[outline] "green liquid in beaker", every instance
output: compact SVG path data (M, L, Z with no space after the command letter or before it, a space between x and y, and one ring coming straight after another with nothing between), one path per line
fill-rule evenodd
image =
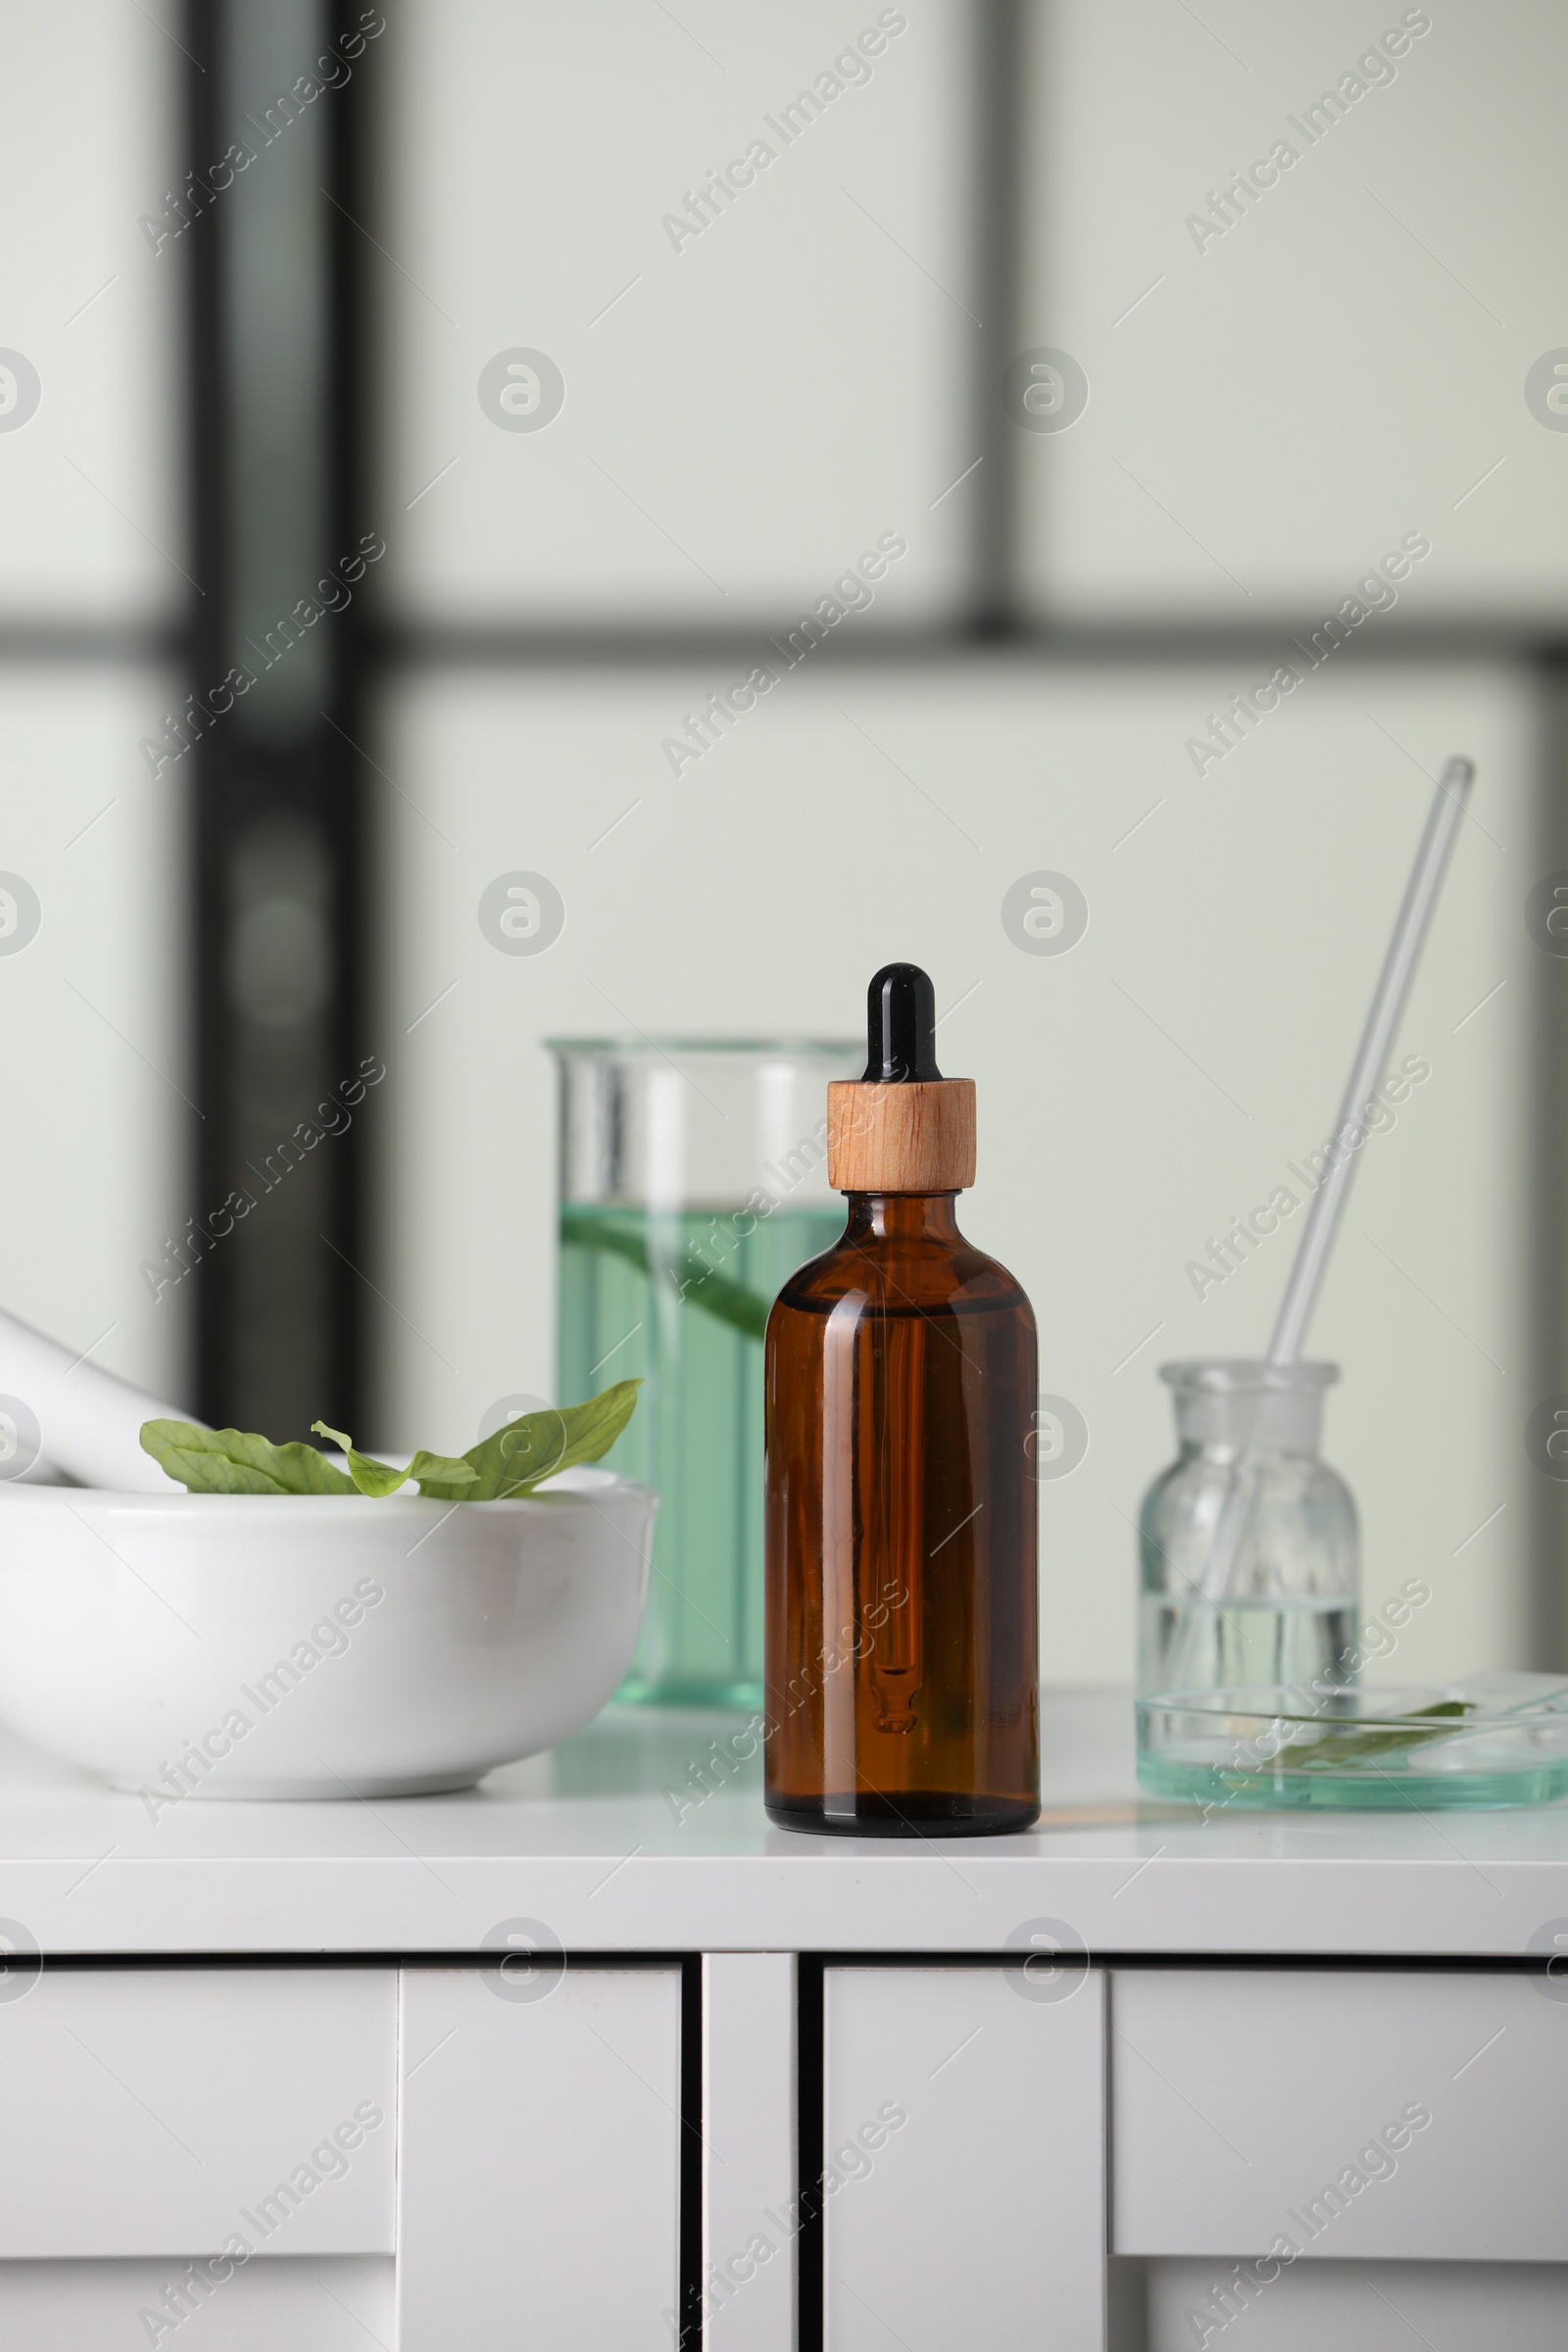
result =
M760 1219L739 1212L566 1205L562 1208L558 1396L568 1400L589 1396L619 1378L644 1378L638 1410L603 1465L661 1494L650 1595L641 1638L619 1698L675 1705L760 1707L763 1658L762 1338L768 1308L784 1281L801 1263L826 1250L844 1230L842 1206L779 1209Z

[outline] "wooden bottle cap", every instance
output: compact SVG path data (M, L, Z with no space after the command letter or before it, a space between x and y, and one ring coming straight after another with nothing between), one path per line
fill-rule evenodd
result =
M957 1077L921 1081L839 1081L828 1084L828 1181L840 1192L929 1194L966 1189L974 1184L976 1161L975 1082Z

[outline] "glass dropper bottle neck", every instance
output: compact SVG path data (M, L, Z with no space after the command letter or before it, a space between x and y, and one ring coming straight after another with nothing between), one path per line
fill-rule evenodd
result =
M910 1241L919 1240L955 1242L962 1239L956 1216L956 1191L929 1194L851 1193L846 1196L849 1222L844 1241L849 1242L878 1239Z

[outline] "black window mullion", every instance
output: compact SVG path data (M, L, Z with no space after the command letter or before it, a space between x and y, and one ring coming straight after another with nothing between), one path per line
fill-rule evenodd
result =
M197 1299L197 1403L207 1419L301 1438L315 1416L362 1428L360 1136L355 1075L374 1048L364 1032L360 823L358 654L364 580L347 581L364 531L361 444L342 421L356 383L360 259L342 211L358 215L358 74L327 89L316 66L358 15L318 0L257 11L250 0L189 0L189 159L206 189L185 238L190 245L190 492L200 595L192 636L191 832L196 1225L184 1239ZM226 180L218 166L235 141L252 159ZM349 601L328 612L320 585L337 574Z

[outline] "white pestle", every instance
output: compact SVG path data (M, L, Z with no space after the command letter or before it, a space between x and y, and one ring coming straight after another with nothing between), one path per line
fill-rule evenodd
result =
M1450 757L1442 771L1346 1090L1331 1148L1331 1168L1313 1198L1266 1360L1271 1367L1289 1366L1299 1355L1360 1154L1343 1140L1359 1129L1365 1106L1382 1080L1474 778L1474 765L1467 758ZM1224 1600L1254 1511L1257 1478L1255 1461L1244 1445L1229 1470L1195 1597L1215 1606ZM1174 1645L1168 1680L1179 1689L1190 1666L1196 1628Z
M142 1422L155 1418L190 1419L189 1415L149 1396L0 1309L0 1396L22 1403L38 1421L42 1459L82 1486L122 1493L177 1494L178 1488L139 1445Z

